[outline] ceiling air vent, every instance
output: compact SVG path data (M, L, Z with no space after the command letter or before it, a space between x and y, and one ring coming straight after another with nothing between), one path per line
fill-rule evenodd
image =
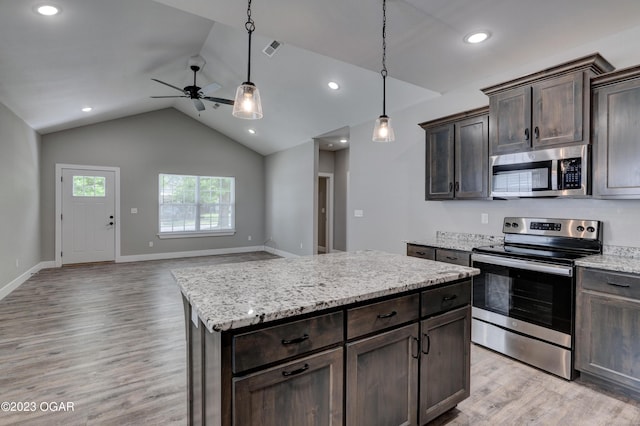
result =
M283 44L275 40L274 40L266 46L263 50L263 51L268 57L272 57L281 46Z

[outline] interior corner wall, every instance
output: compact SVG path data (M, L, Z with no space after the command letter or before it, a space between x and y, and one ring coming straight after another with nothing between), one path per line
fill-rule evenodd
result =
M229 138L174 109L170 108L48 134L42 137L41 193L42 216L42 259L55 260L55 164L68 164L119 167L121 182L121 209L119 216L121 227L121 255L147 255L216 249L236 248L260 245L264 238L264 157ZM158 239L158 177L160 173L214 176L232 176L236 178L236 234L231 236L165 239ZM131 213L132 208L137 208L138 214Z
M41 141L40 136L23 121L4 105L0 103L0 183L0 216L1 220L0 259L0 289L25 273L40 263L40 223L39 219L40 205L39 197L40 189L39 169Z
M333 244L335 249L343 251L347 251L347 201L348 187L349 165L349 149L342 149L335 152L334 182L334 240Z
M265 162L265 186L266 198L265 219L266 245L276 250L296 255L313 255L314 227L314 217L316 173L315 167L316 149L314 141L310 141L301 145L282 151L267 156Z

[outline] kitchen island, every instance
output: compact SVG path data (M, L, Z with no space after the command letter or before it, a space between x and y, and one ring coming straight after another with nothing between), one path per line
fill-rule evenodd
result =
M361 251L295 258L259 261L175 270L173 274L182 292L186 319L189 424L226 425L361 425L425 424L469 395L469 357L471 277L480 273L477 269L375 251Z

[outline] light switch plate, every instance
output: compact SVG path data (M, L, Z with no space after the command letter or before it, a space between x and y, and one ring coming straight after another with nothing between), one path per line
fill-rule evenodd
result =
M357 209L355 210L354 211L354 216L357 217L363 217L364 215L363 210Z
M131 214L136 214L138 213L138 209L136 208L131 208Z

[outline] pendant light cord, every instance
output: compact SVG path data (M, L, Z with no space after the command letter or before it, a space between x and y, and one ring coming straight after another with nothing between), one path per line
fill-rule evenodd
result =
M247 22L245 24L245 28L248 32L248 57L247 78L246 82L251 82L250 76L251 66L251 46L252 34L255 29L255 25L254 21L251 16L251 0L248 0L247 18Z
M388 73L386 66L386 0L383 0L383 15L382 38L382 46L383 50L382 61L382 68L381 73L383 80L383 116L386 116L386 78Z

